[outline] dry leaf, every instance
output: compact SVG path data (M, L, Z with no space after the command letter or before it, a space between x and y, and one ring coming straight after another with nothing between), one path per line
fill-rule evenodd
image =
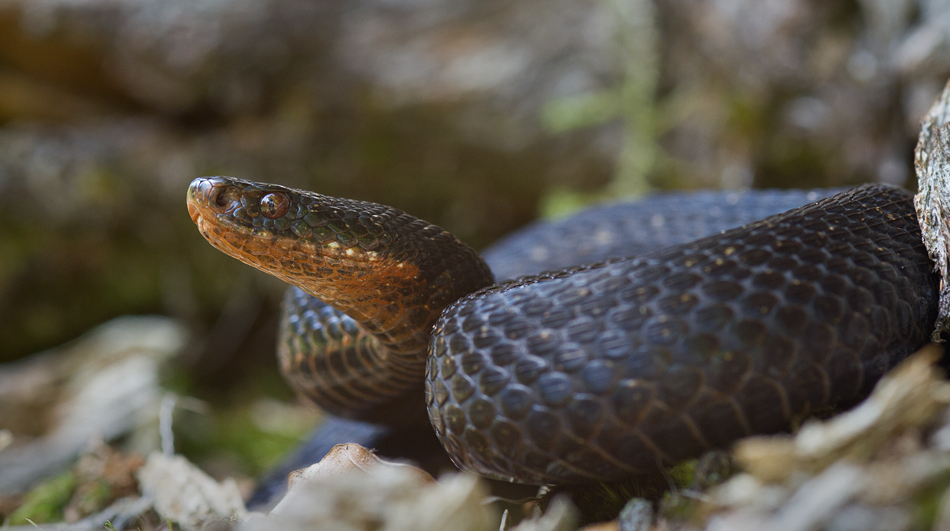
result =
M168 457L156 452L149 456L144 467L139 470L138 477L144 495L152 499L156 512L161 516L179 524L186 531L196 531L209 524L225 519L244 519L248 515L241 494L235 481L229 478L219 483L181 456Z

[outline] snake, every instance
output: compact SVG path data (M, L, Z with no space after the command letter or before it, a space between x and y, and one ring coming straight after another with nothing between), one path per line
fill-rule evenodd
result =
M187 192L187 208L200 233L218 250L291 284L284 301L277 351L281 372L298 394L336 416L392 425L413 425L425 417L455 465L490 478L535 485L617 480L652 473L750 435L789 431L808 417L841 411L861 401L888 370L929 341L936 321L939 278L923 244L911 193L891 185L871 184L839 192L813 202L795 196L798 206L755 221L742 219L736 227L668 241L669 223L697 212L694 204L672 197L633 227L647 243L611 249L610 230L624 224L623 205L606 218L568 218L553 232L540 224L494 255L501 263L515 255L549 271L521 277L517 267L496 275L479 254L446 230L389 206L228 177L195 178ZM699 200L702 214L728 207L728 194ZM567 242L566 260L553 255L539 234L547 232L552 242ZM755 217L754 203L731 211ZM577 254L593 262L577 265Z

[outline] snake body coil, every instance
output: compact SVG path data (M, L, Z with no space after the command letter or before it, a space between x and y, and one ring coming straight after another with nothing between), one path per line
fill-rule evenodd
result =
M395 407L368 395L379 386L398 400L413 400L423 385L404 384L425 373L426 406L437 435L458 465L492 477L530 483L618 479L684 460L749 434L782 431L808 415L840 410L863 398L881 375L928 340L935 320L938 282L921 239L910 194L892 187L866 186L743 227L639 257L602 263L494 285L477 255L445 232L392 209L365 203L341 203L312 193L224 178L197 179L189 190L189 211L209 241L234 256L282 278L347 312L354 320L326 308L298 291L288 295L281 363L293 386L339 414L354 402L362 417L410 413L423 404ZM432 335L430 348L405 348L393 338L419 338L413 325ZM362 241L352 231L357 224L372 250L347 251ZM427 231L421 239L399 228L407 224ZM388 363L401 369L397 376L379 375ZM355 296L336 293L360 283L364 286ZM331 354L310 354L313 346L329 347ZM320 206L332 203L328 222ZM435 239L448 247L428 248ZM370 216L348 209L369 209Z

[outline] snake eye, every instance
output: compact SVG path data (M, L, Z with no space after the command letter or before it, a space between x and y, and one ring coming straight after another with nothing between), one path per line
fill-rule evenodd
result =
M288 212L290 205L290 201L286 194L279 192L273 192L266 195L260 200L260 208L261 212L266 218L273 219L282 217Z

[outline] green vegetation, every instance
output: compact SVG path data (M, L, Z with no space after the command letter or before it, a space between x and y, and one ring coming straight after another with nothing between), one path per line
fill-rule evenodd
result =
M36 486L26 495L22 505L11 514L9 522L12 526L35 522L39 523L61 521L63 520L63 509L72 497L76 487L77 477L71 472L67 472L43 482Z

